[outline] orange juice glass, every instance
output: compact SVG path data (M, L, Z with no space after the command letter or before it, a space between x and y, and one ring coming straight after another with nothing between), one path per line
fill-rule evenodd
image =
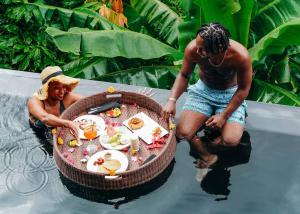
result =
M97 134L97 129L95 124L91 124L93 125L90 125L85 128L84 129L84 135L87 139L91 141L92 140L95 138L96 138Z

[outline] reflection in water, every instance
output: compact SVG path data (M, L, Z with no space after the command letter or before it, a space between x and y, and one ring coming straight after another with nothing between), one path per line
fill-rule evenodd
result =
M107 204L112 205L117 209L118 209L120 205L139 198L139 197L147 194L153 191L158 188L166 182L172 171L175 163L175 159L173 159L167 168L159 175L152 180L144 184L131 188L121 190L107 191L93 189L82 186L70 180L65 177L60 173L60 177L62 182L72 194L76 195L76 196L84 198L91 201L99 202Z
M218 156L218 160L216 164L212 168L211 170L207 169L198 169L196 177L197 181L201 182L201 187L206 193L221 196L215 199L216 201L227 200L228 195L230 194L230 190L227 188L231 185L230 182L230 177L231 171L227 168L242 164L244 164L249 162L251 152L252 148L251 145L250 136L248 132L244 131L240 144L236 147L226 149L226 150L215 152Z

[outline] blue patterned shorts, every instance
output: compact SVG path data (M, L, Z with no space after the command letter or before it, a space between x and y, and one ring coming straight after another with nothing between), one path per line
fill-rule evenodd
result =
M189 110L199 112L209 117L214 114L222 113L227 106L233 95L237 89L237 86L232 87L224 90L220 90L212 89L207 86L200 80L196 84L192 85L188 88L188 96L186 101L183 107L183 110ZM245 125L245 118L247 114L246 110L248 106L244 100L243 103L236 109L228 119L227 122L237 122L241 124L241 125Z

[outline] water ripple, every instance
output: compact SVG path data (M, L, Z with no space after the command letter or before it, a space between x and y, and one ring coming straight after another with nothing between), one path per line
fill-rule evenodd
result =
M9 191L13 192L20 195L30 195L40 191L41 190L47 185L48 181L48 174L44 171L35 171L33 172L25 168L28 168L26 167L25 167L21 169L15 169L9 172L6 178L6 185Z
M38 145L33 147L29 150L29 151L26 156L26 161L25 161L32 169L39 170L48 171L52 170L56 168L55 162L53 158L49 154L42 145Z
M5 170L6 172L7 166L5 164L5 160L4 162L5 156L5 152L4 151L0 151L0 174L2 174Z
M0 181L1 189L5 186L10 191L20 195L31 195L43 189L48 183L49 172L54 172L56 167L53 157L51 156L52 150L47 151L40 140L35 135L29 126L27 106L27 98L23 97L14 97L0 94L0 102L2 105L0 109L0 173L1 177Z
M28 151L28 148L14 147L13 147L8 150L7 150L5 154L4 161L6 168L7 168L12 171L12 170L19 169L23 169L26 165L25 158Z
M27 110L28 109L23 107L28 105L27 104L27 98L19 97L12 97L7 95L4 95L0 96L0 103L2 104L0 112L0 134L2 135L6 135L6 133L23 132L26 128L26 121L28 121L28 116L23 117L25 116L23 115L28 115Z

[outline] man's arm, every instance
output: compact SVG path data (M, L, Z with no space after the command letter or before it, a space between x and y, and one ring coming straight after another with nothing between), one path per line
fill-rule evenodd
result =
M226 108L222 113L226 120L230 117L233 112L239 107L246 98L248 95L251 87L252 77L252 66L250 57L247 52L247 54L241 58L243 58L242 61L240 68L237 73L237 83L238 87L237 90L230 101Z
M192 58L193 54L193 46L195 42L194 39L193 41L189 43L185 50L183 64L181 69L178 75L177 76L172 88L170 96L164 108L163 113L163 118L168 119L170 115L175 115L176 113L176 101L187 88L190 75L191 75L194 69L196 64L193 60Z
M169 101L176 101L187 88L190 76L192 73L195 67L196 63L192 61L192 54L193 56L192 49L192 44L190 43L186 48L185 50L183 64L181 69L178 75L177 76L172 88L171 95L170 93Z

